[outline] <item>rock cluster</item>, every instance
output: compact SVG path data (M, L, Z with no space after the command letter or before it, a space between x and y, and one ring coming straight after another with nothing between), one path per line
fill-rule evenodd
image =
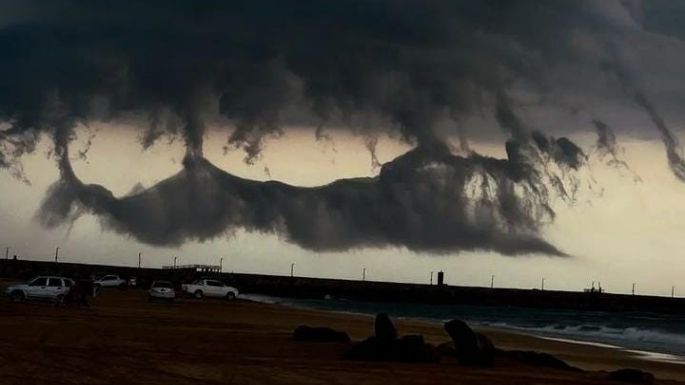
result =
M550 354L531 351L509 350L497 349L488 337L472 329L463 321L455 319L445 323L443 327L452 340L435 347L425 341L422 335L408 335L400 336L388 314L380 313L375 318L373 335L360 342L352 344L345 354L346 359L373 361L389 361L427 363L440 361L441 355L455 358L463 365L486 367L494 366L496 358L502 362L511 361L534 367L577 372L583 371ZM350 338L347 333L324 327L312 327L302 325L294 330L294 339L298 341L350 343ZM607 378L611 380L637 384L653 384L656 378L650 373L635 369L622 369L607 373Z
M387 314L382 313L377 315L374 326L375 331L375 335L353 345L346 353L346 358L356 360L387 361L414 362L438 362L440 358L439 352L433 346L424 342L423 336L417 335L408 335L399 337L396 329Z

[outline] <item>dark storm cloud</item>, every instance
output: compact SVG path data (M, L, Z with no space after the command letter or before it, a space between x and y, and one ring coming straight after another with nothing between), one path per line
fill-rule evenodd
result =
M98 213L110 227L150 244L177 244L190 239L204 240L238 228L279 234L307 248L336 251L364 245L402 245L419 250L491 249L510 254L535 251L560 254L537 235L540 226L554 214L548 203L554 194L569 197L577 172L587 162L584 152L566 137L554 138L547 131L528 127L516 101L522 95L536 95L541 104L572 97L582 100L616 94L597 79L607 76L598 64L607 56L599 49L609 42L622 45L628 36L642 36L641 22L663 17L638 1L493 0L453 1L350 0L333 2L265 0L227 1L89 1L8 1L0 7L0 119L10 125L0 133L0 166L21 174L18 157L33 150L41 133L52 136L62 177L50 190L39 216L48 227L70 221L84 211ZM226 131L228 148L242 148L249 163L259 156L264 136L281 133L289 125L307 125L320 138L326 138L323 127L352 126L368 135L367 145L376 166L374 137L382 130L395 130L417 149L381 167L380 177L370 180L342 180L316 190L242 180L212 168L201 155L205 126L216 120L230 120L234 129ZM183 137L188 150L183 172L154 187L120 199L101 186L82 184L72 171L67 151L77 124L144 116L141 144L146 149L162 137ZM508 134L507 159L495 160L468 151L467 157L452 156L435 128L438 121L491 113Z
M652 103L646 97L643 92L637 92L635 95L637 103L644 108L660 133L666 149L668 162L673 174L680 180L685 182L685 161L682 157L682 148L680 145L678 140L669 128Z
M666 150L668 164L673 174L681 181L685 182L685 161L682 157L682 148L677 138L673 132L668 126L663 118L653 103L647 96L644 89L639 85L639 81L626 64L627 60L621 57L622 53L616 46L609 46L610 58L604 64L604 68L613 73L623 87L625 91L634 101L637 105L645 111L659 133Z
M217 1L81 2L75 1L21 2L22 17L0 30L0 45L4 60L0 61L0 115L22 130L49 131L63 113L76 120L112 119L133 111L148 114L152 122L142 141L147 146L162 134L182 134L192 151L200 151L207 117L227 116L238 128L229 135L229 144L245 149L249 160L258 154L262 137L279 130L283 119L291 123L310 121L313 115L322 122L372 113L383 118L412 142L434 142L433 122L443 114L466 116L486 99L520 79L535 82L548 64L570 54L567 27L597 23L585 5L576 7L562 1L543 2L461 1L346 1L340 2L259 0L255 1ZM530 27L531 21L548 31L544 34ZM300 112L288 115L286 110L294 104ZM164 117L177 123L160 122Z

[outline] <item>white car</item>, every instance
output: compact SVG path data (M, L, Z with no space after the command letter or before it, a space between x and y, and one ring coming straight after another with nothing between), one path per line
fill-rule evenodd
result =
M28 282L28 283L12 285L6 288L5 292L14 302L20 302L28 299L43 300L48 300L57 303L62 303L74 283L71 279L57 276L39 276Z
M223 282L216 280L203 279L195 281L191 284L185 284L181 286L184 292L199 299L205 297L225 298L231 300L236 298L239 294L237 289L233 287L225 285Z
M160 300L173 301L175 297L175 291L173 286L171 282L167 281L154 281L151 286L148 292L149 294L149 300L151 301L159 299Z
M127 280L123 279L116 275L106 275L94 281L94 285L101 288L112 287L125 288L128 284Z

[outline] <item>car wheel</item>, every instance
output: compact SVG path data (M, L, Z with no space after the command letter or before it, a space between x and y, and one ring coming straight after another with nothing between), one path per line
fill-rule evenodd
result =
M231 292L228 292L226 296L226 299L230 301L234 300L236 298L235 293Z
M11 294L11 298L13 302L23 302L25 299L25 294L21 291L20 291L16 290L18 291L13 291Z
M55 297L55 305L59 306L60 305L64 303L64 298L65 298L63 294L60 294Z
M194 297L197 299L199 299L203 298L203 292L200 290L198 290L194 292Z
M124 290L126 289L126 285L125 283L121 283L118 287L120 290Z

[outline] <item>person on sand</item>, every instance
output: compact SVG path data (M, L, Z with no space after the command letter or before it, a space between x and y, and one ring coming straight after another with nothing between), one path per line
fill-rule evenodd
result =
M81 307L89 307L89 297L93 295L93 289L92 280L87 278L81 277L76 279L73 285L70 290L68 295L66 299L68 305L75 305L80 308Z
M67 306L71 306L75 305L80 306L80 299L82 291L82 286L79 280L76 280L71 287L65 299L65 303Z
M81 287L79 299L79 306L88 307L90 306L89 301L89 297L92 296L94 297L94 287L92 279L80 279L79 283Z

